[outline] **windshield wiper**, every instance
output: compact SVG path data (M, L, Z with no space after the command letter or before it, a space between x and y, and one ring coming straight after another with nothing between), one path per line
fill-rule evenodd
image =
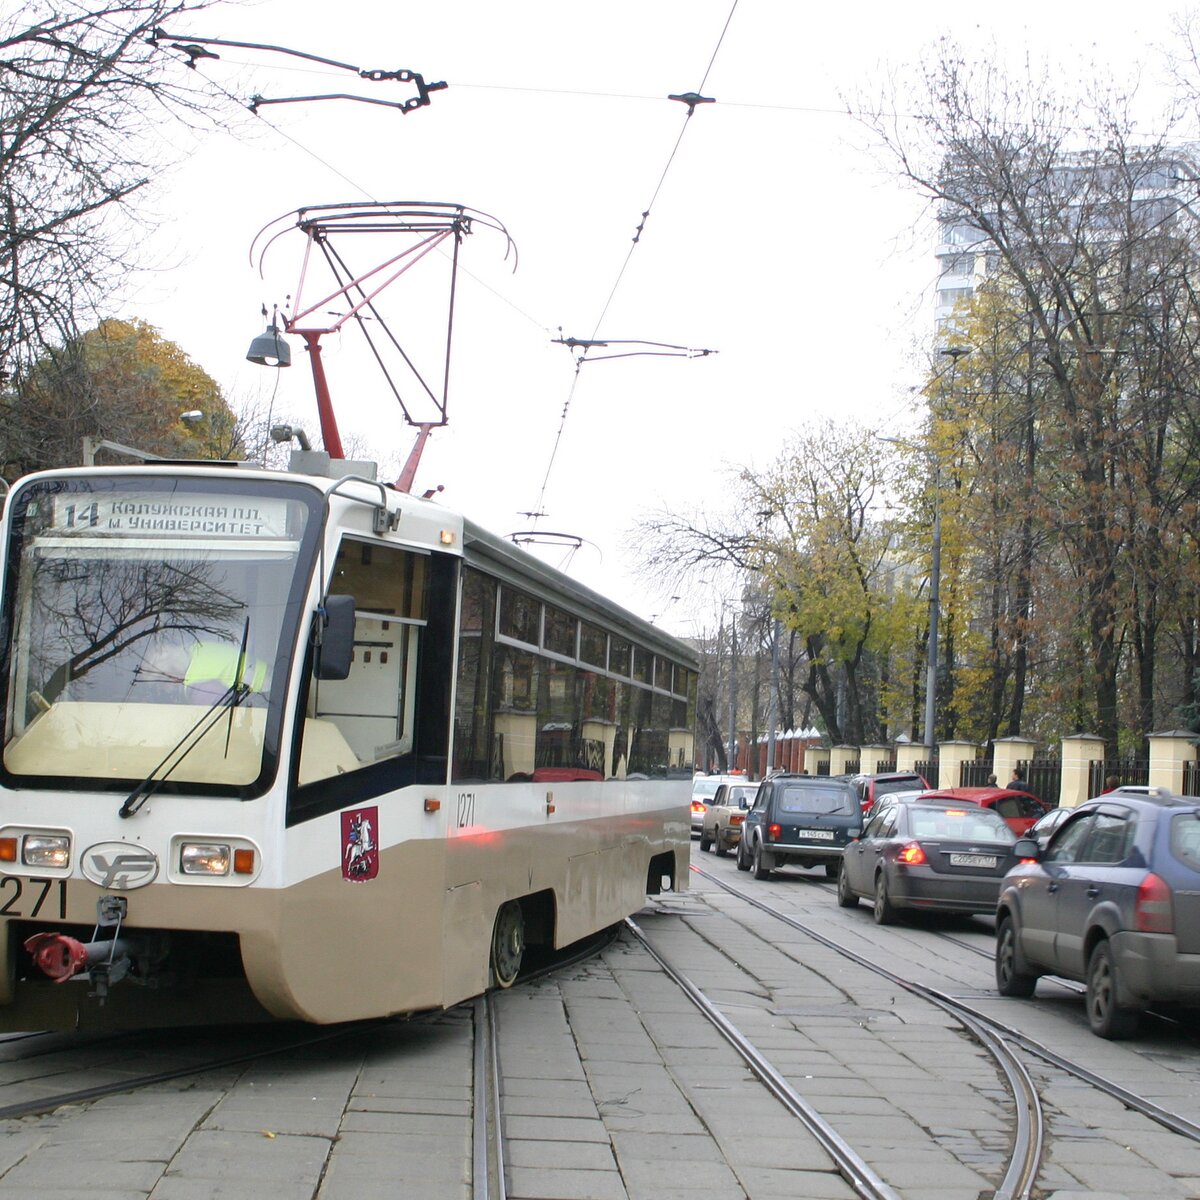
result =
M249 693L251 689L244 681L250 618L247 616L232 683L179 739L148 775L123 802L118 814L123 819L135 814L169 777L211 729L217 726L227 708L229 713L224 752L227 758L233 723L233 711ZM176 755L174 761L163 771L164 766Z
M163 758L125 800L117 814L124 819L133 815L186 758L203 737L218 724L227 706L230 710L230 720L232 724L232 711L250 691L248 685L241 684L230 686L182 736ZM159 776L158 772L176 755L175 761Z

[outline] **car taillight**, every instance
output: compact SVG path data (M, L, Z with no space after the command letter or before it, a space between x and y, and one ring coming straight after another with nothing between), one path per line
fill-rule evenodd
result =
M1167 884L1154 873L1148 873L1139 886L1135 907L1135 927L1139 932L1168 933L1173 932L1172 894Z
M767 839L772 841L777 840L780 838L782 830L780 824L770 824L767 828Z
M730 824L736 824L743 823L745 819L745 813L735 813L730 816Z
M909 865L923 865L927 861L925 853L919 843L911 842L901 848L898 854L898 860Z
M693 814L703 814L705 810L705 807L702 802L696 801L691 802L691 810Z

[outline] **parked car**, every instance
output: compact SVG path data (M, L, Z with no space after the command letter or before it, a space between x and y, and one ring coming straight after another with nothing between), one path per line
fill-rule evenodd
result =
M927 794L927 789L908 790L887 792L879 796L874 802L866 814L864 820L869 822L872 818L889 805L903 803L909 803L922 798Z
M1066 807L1059 807L1050 810L1041 817L1023 834L1037 841L1040 848L1044 849L1052 835L1065 820L1070 816L1074 809Z
M1163 793L1152 795L1108 793L1074 808L1042 851L1033 838L1018 839L1016 851L1021 860L1004 880L997 908L996 985L1002 996L1032 996L1039 976L1050 973L1087 983L1087 1016L1093 1033L1106 1038L1131 1037L1136 1031L1140 1013L1157 1001L1200 1006L1200 800Z
M929 790L930 784L921 774L913 772L892 772L890 773L858 774L850 777L859 795L863 813L867 813L876 806L880 798L891 792Z
M1014 833L1020 836L1030 829L1034 823L1051 810L1051 805L1033 794L1017 790L993 786L979 787L960 787L932 790L926 793L926 798L971 802L996 811L1007 822Z
M1003 878L1016 861L1014 850L1017 839L1002 817L988 808L952 802L922 799L908 803L886 805L868 824L860 837L844 850L838 881L838 904L854 908L862 897L872 899L876 923L893 924L900 909L980 914L994 911Z
M691 802L691 831L693 837L702 837L704 814L720 786L724 783L734 783L745 784L747 779L744 773L698 775L694 778Z
M705 811L699 849L704 852L713 846L717 855L722 856L737 845L740 840L743 822L753 803L758 785L744 781L736 784L722 783Z
M753 870L756 879L768 879L774 869L786 865L809 867L824 865L828 877L836 877L844 847L862 831L862 816L858 793L849 779L780 773L759 784L754 803L743 824L737 859L738 869Z

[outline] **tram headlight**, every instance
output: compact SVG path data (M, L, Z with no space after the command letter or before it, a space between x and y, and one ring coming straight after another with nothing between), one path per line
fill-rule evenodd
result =
M62 869L68 867L70 860L70 836L63 835L26 834L22 840L21 860L24 865L33 867Z
M186 875L225 876L229 874L231 867L231 851L229 845L212 843L183 843L180 848L180 871Z
M258 847L249 839L236 835L222 836L220 832L206 834L186 833L173 836L166 858L169 864L168 879L175 884L198 886L248 886L258 878L261 866L261 855Z

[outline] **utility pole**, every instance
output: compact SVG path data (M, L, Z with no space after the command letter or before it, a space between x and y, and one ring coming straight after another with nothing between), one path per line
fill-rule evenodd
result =
M766 763L762 777L766 778L774 766L777 718L776 713L776 702L779 678L780 643L781 621L777 616L773 622L771 665L767 710L767 740Z
M733 609L731 617L731 656L729 710L729 756L727 762L727 770L733 771L737 766L736 717L737 681L737 643L736 632L737 612Z
M931 544L930 606L924 738L932 756L936 746L936 722L937 680L939 651L938 640L940 612L941 503L940 498L940 470L935 456L933 456L933 518ZM952 358L949 389L953 393L956 381L957 364L960 358L970 353L968 347L954 346L941 349L940 354Z

